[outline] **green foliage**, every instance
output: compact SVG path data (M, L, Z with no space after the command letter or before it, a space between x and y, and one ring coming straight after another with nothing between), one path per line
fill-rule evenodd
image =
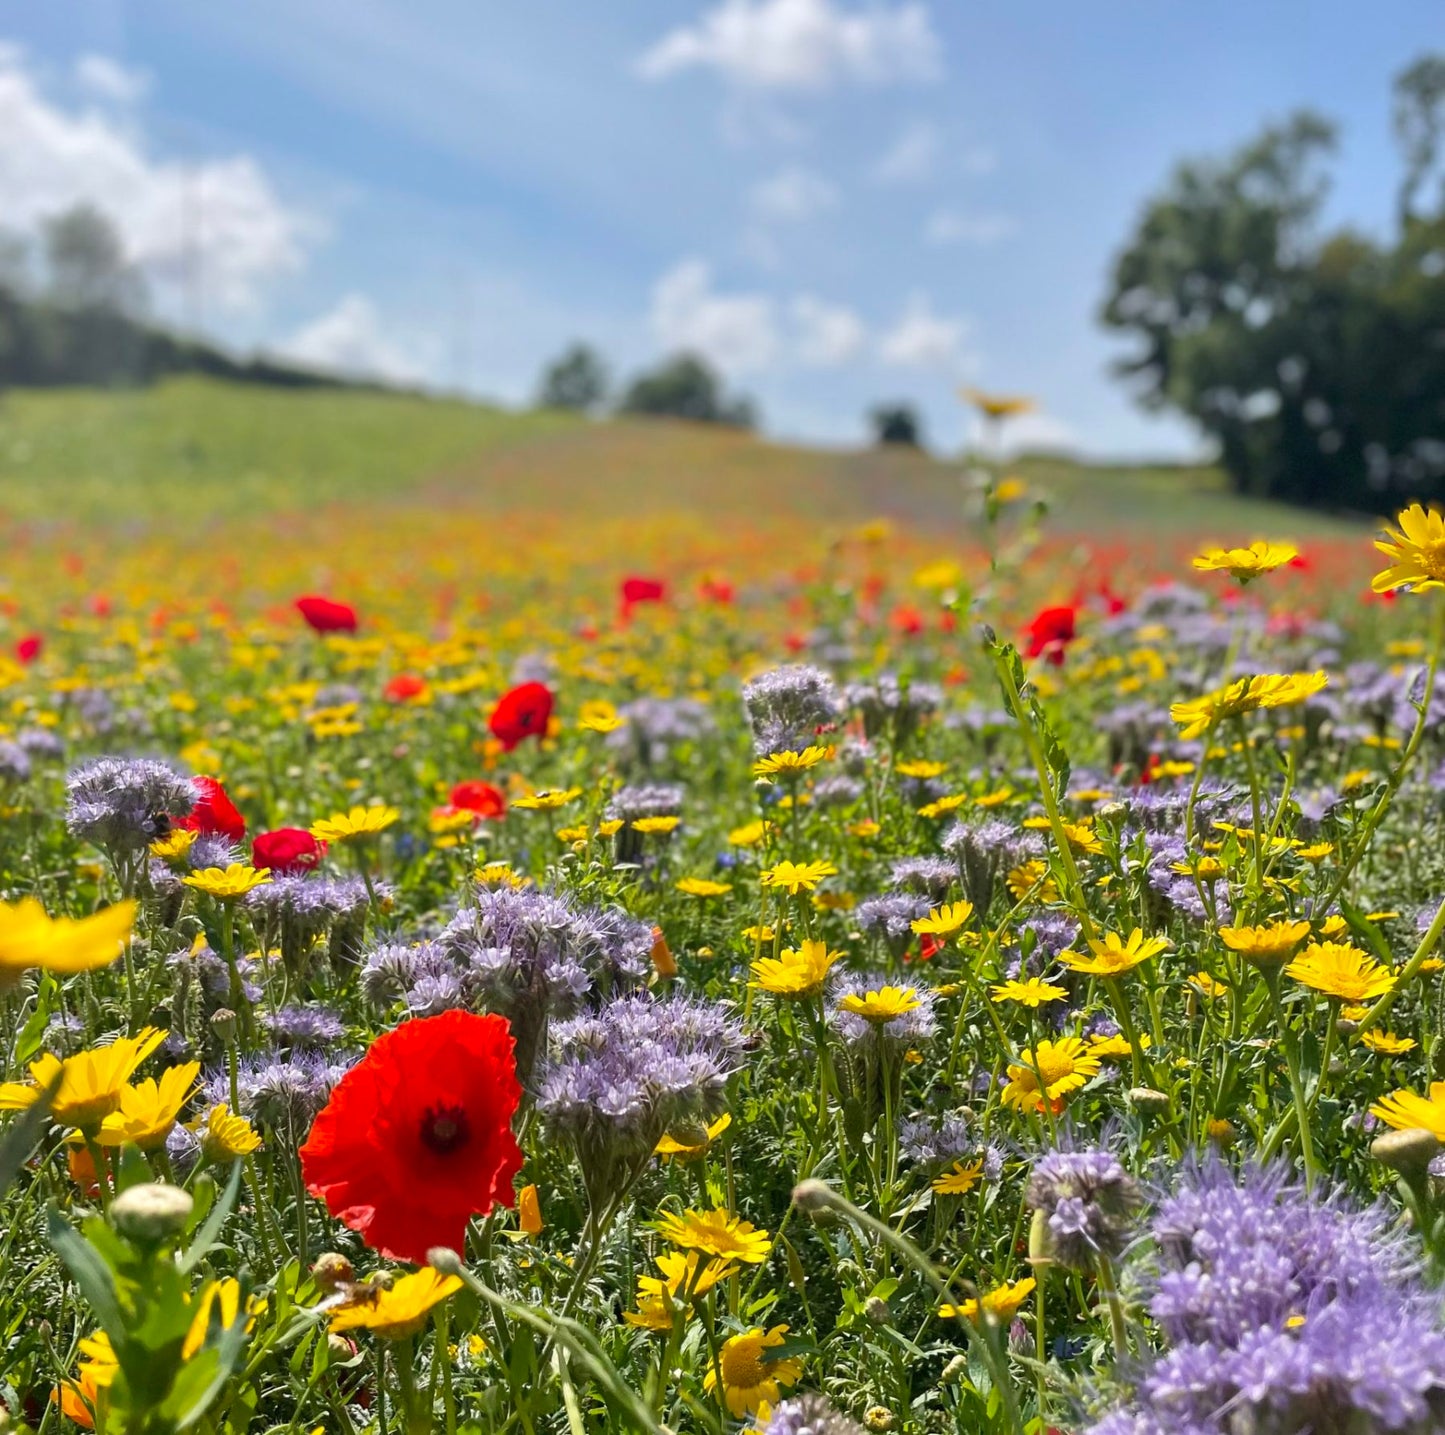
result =
M582 342L570 347L544 370L539 387L538 403L540 407L584 411L598 409L607 399L610 388L610 378L605 361L594 349Z
M724 393L721 380L704 359L692 354L680 354L666 360L655 369L635 377L621 400L620 408L623 413L673 417L745 428L754 428L758 419L751 401L745 398L728 398Z
M1318 116L1301 112L1221 161L1186 162L1151 204L1114 266L1103 322L1139 340L1135 352L1117 366L1147 407L1184 413L1218 444L1222 464L1240 493L1338 509L1388 511L1404 498L1433 496L1445 480L1445 352L1437 342L1445 314L1445 195L1423 210L1416 202L1437 160L1445 97L1445 75L1438 60L1423 60L1397 82L1396 128L1406 155L1400 230L1393 243L1379 244L1347 230L1321 235L1317 223L1328 185L1321 164L1334 147L1334 127Z
M910 447L920 447L922 443L922 423L916 409L907 402L880 404L870 411L869 420L874 436L874 441L880 445L900 445Z

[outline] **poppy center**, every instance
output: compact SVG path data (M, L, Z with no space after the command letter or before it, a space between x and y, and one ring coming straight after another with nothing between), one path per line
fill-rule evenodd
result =
M423 1116L421 1126L421 1138L425 1145L438 1155L447 1155L464 1145L470 1140L470 1122L464 1109L460 1106L428 1107Z

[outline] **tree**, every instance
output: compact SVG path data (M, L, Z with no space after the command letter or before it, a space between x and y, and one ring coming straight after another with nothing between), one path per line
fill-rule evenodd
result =
M1407 179L1398 241L1386 247L1351 232L1319 233L1318 219L1327 184L1322 164L1334 145L1333 127L1307 112L1266 131L1225 160L1183 163L1147 210L1115 263L1102 321L1136 339L1135 350L1116 365L1146 408L1181 412L1217 443L1221 462L1240 492L1327 507L1389 508L1402 496L1430 496L1445 483L1445 351L1436 338L1445 319L1445 211L1420 212L1416 195L1438 157L1445 73L1422 61L1403 74L1397 89L1397 125L1405 147Z
M1395 80L1395 99L1392 117L1394 132L1405 162L1405 173L1401 185L1399 207L1402 224L1414 216L1416 198L1441 156L1441 147L1445 137L1445 56L1428 55L1422 57L1404 70Z
M601 407L606 401L610 388L610 377L606 363L598 353L587 344L579 342L573 344L544 369L539 385L538 403L541 407L582 411L590 411Z
M624 394L619 407L622 413L663 416L748 428L756 426L756 414L751 401L745 398L725 396L720 378L701 357L684 353L665 360L656 369L636 376Z
M878 446L896 445L920 448L922 441L922 427L920 418L915 408L906 402L878 404L870 412L868 417L874 432L874 441Z
M129 312L139 307L143 289L139 275L127 261L120 237L110 220L93 205L81 203L51 218L44 226L44 243L51 295L59 305L72 309Z

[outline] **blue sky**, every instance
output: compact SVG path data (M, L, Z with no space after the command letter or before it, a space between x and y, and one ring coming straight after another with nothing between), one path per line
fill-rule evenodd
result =
M1445 46L1441 7L1420 1L1181 5L1103 0L1084 5L1025 0L613 0L249 0L242 6L196 5L193 0L72 0L0 11L0 184L10 225L22 227L83 193L112 209L163 313L252 345L521 401L544 360L574 336L592 340L624 375L680 344L702 348L761 405L770 432L826 442L856 442L871 403L901 397L921 406L930 438L947 447L966 436L958 382L1035 395L1042 409L1025 436L1107 455L1189 454L1196 442L1185 426L1141 415L1106 368L1120 346L1094 323L1111 255L1178 157L1226 149L1297 106L1317 107L1343 126L1330 218L1385 233L1399 171L1389 132L1389 79L1419 52Z

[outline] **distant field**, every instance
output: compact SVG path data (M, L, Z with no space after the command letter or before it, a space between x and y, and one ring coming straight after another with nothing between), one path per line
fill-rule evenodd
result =
M591 422L556 413L518 413L457 402L372 393L275 390L187 380L138 391L15 391L0 397L0 512L17 519L149 526L312 512L331 505L430 506L484 513L545 513L620 519L678 511L719 520L805 517L830 526L881 515L934 531L963 525L959 465L907 452L836 452L780 446L734 432L663 422ZM1164 542L1201 538L1349 533L1352 525L1234 498L1214 470L1092 467L1040 456L1010 466L1052 502L1054 530L1103 537L1150 533Z

